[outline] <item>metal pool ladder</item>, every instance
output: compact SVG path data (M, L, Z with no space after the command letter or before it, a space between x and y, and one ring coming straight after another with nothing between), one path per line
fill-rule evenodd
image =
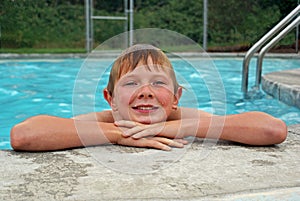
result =
M249 64L251 59L256 52L268 41L276 34L281 30L282 30L279 34L272 39L268 44L263 47L258 55L257 59L256 74L256 79L254 89L259 89L260 83L261 83L262 61L265 54L271 48L288 33L300 23L300 16L298 16L295 20L295 18L298 14L300 11L300 5L299 5L292 11L274 27L257 42L248 50L245 56L243 61L242 82L242 90L244 94L244 96L247 96L248 92L248 84ZM284 29L282 27L286 26ZM292 22L290 21L293 20Z

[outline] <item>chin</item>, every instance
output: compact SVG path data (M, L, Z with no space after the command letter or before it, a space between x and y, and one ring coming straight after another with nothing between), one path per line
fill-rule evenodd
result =
M134 120L136 121L143 124L151 124L164 122L167 120L165 119L158 119L150 118L152 119L146 118L148 119L142 118L138 118L140 119Z

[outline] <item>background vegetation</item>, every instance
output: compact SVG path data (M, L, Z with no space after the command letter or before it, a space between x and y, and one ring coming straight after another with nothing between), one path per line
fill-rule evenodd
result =
M21 49L28 51L32 50L62 52L76 52L84 51L85 45L85 9L83 0L1 0L0 9L0 26L1 30L0 39L0 48L1 52L7 52ZM245 50L254 43L265 33L269 30L281 19L297 6L299 0L208 0L208 47L210 51L241 51ZM134 13L134 28L147 28L151 27L168 29L178 32L191 38L202 45L203 31L203 0L135 0ZM124 31L124 22L116 21L94 20L94 32L95 44L99 44L107 39ZM94 0L94 15L124 15L124 0ZM285 38L281 45L292 46L295 44L295 31Z

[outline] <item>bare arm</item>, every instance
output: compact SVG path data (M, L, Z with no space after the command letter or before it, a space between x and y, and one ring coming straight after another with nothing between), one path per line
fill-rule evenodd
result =
M32 150L36 151L45 150L56 150L75 147L81 147L85 145L89 146L99 144L103 144L116 141L115 136L116 138L117 133L107 133L107 135L99 135L100 129L97 129L95 122L81 121L76 121L72 119L61 118L52 116L40 115L28 119L21 123L14 126L11 131L11 143L12 147L16 150ZM104 128L102 129L112 130L108 128L112 125L102 123L98 125ZM83 135L78 135L77 130L79 127L79 131ZM96 133L94 129L96 129Z
M140 139L128 138L122 136L122 131L112 123L99 122L95 121L88 121L69 119L44 115L40 115L28 119L21 123L14 126L11 131L11 144L14 150L33 151L43 151L58 150L78 147L98 145L109 143L124 145L129 146L154 148L164 150L171 150L170 146L177 147L182 147L186 142L182 140L180 141L173 140L162 137L144 138Z
M282 142L286 139L287 133L287 128L284 122L265 113L259 112L250 112L239 114L223 116L216 116L200 110L192 108L180 108L171 114L167 122L160 125L145 125L134 128L137 124L128 123L118 125L130 128L125 136L129 136L133 135L134 138L157 135L172 138L182 138L186 136L195 135L201 138L215 138L253 145L264 145L277 144ZM96 113L98 120L114 122L110 111L105 111L97 114ZM90 117L95 115L90 114Z
M197 133L197 137L201 137L216 138L252 145L267 145L278 144L282 142L286 139L287 133L287 128L285 123L279 119L273 117L265 113L259 112L249 112L245 113L225 116L213 116L210 118L202 118L199 122Z
M131 136L134 138L138 139L142 137L154 135L162 136L172 138L181 138L189 136L195 136L201 138L209 138L227 140L252 145L268 145L281 143L286 139L287 133L287 128L284 122L265 113L259 112L249 112L245 113L225 116L201 115L197 117L170 121L163 123L148 125L144 125L126 121L116 122L117 126L131 128L122 134L125 136Z
M177 110L172 112L168 118L168 121L184 119L188 119L195 118L195 116L207 117L211 117L213 115L209 113L204 111L193 108L185 108L181 107ZM87 121L96 121L100 122L113 123L114 121L113 115L111 110L104 110L106 111L87 113L89 114L84 114L73 117L72 119Z
M168 118L168 121L177 120L187 119L191 119L209 117L213 116L212 114L204 111L193 108L179 107L178 109L172 112Z
M114 122L114 118L113 118L111 110L107 110L99 112L94 112L86 114L84 114L73 117L73 119L79 120L90 121L96 121L101 122L112 123Z

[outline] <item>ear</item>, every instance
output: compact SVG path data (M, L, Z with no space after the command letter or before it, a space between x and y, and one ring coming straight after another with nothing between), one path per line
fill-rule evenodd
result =
M174 100L173 105L176 105L177 106L179 102L180 97L181 99L182 91L182 87L178 87L177 91L174 95Z
M106 87L103 91L103 95L105 99L108 103L111 107L112 105L112 97Z
M117 109L118 111L117 106L114 102L114 98L112 97L106 87L103 91L103 93L104 97L112 109L113 111L117 111Z

